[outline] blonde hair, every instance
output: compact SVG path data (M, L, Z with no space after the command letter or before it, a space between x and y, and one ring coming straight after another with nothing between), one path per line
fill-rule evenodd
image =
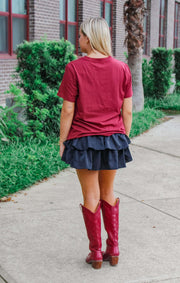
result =
M111 38L108 24L104 18L96 17L95 18L91 18L86 21L81 23L80 27L80 31L86 36L87 36L90 42L90 45L92 49L97 51L103 54L108 56L112 56L111 43Z

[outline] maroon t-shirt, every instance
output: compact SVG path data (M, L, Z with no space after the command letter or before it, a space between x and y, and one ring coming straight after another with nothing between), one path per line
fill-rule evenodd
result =
M128 65L112 57L100 58L91 58L86 56L70 62L66 66L64 76L57 95L63 98L63 99L71 102L75 102L75 111L73 121L67 139L70 139L93 135L101 135L108 136L117 133L121 133L125 134L125 130L121 114L121 109L124 98L132 97L132 85L131 74Z

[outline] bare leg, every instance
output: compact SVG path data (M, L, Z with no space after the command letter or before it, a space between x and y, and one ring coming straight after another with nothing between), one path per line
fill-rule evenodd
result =
M103 170L99 171L99 177L100 195L100 199L104 200L110 204L112 206L114 206L116 203L116 199L114 195L113 189L114 179L116 174L116 170Z
M100 193L98 177L99 171L90 170L86 169L77 169L77 174L81 185L83 197L84 199L84 206L90 210L90 211L95 212L99 202L100 198Z

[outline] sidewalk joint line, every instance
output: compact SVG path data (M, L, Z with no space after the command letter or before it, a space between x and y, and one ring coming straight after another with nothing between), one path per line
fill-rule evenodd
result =
M132 143L130 144L133 146L140 147L141 148L152 151L162 154L166 155L180 159L180 156L177 156L170 153L163 152L159 150L153 149L145 146L139 145Z
M164 282L168 280L169 282L169 280L173 280L180 279L180 277L175 277L177 278L171 278L163 279L163 283ZM157 280L159 281L154 281L157 282L162 282L162 280Z
M5 283L17 283L17 281L13 279L11 275L7 272L5 272L7 271L3 269L5 268L2 268L1 264L0 266L0 280L1 278L4 282Z
M121 193L117 191L114 190L115 192L119 194L127 197L128 198L135 200L135 201L145 205L154 209L155 210L156 210L164 214L176 219L180 221L180 218L166 212L151 205L146 203L143 201L143 202L137 199L134 199L136 198L130 196L123 193Z
M8 283L8 281L6 281L6 280L3 276L2 277L0 273L0 279L1 279L6 283Z
M180 277L177 277L173 278L153 278L141 279L139 280L141 281L137 280L128 281L128 283L146 283L144 282L149 283L164 282L168 280L169 282L169 280L173 280L180 279Z

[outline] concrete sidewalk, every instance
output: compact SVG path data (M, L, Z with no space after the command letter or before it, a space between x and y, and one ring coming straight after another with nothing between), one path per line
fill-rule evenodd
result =
M134 161L128 164L127 168L118 170L115 182L115 195L121 199L120 208L120 259L118 267L111 267L106 261L100 270L95 270L85 263L85 258L88 252L88 242L81 212L78 205L82 200L81 190L74 169L67 169L53 178L13 195L12 201L0 204L0 283L91 283L144 283L157 282L180 283L180 277L180 116L175 116L168 121L152 129L148 132L132 140L131 149ZM103 249L105 246L106 232L102 229Z

